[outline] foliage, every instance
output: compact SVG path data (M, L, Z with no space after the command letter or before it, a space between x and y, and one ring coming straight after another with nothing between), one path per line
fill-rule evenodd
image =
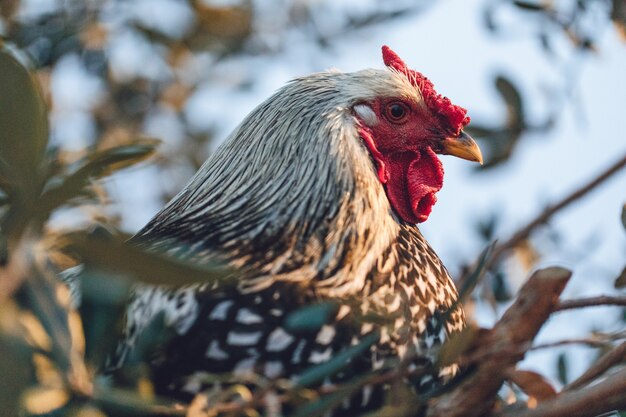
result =
M129 30L152 48L153 58L165 61L168 75L120 74L109 63L107 11L91 2L65 5L48 14L23 19L18 15L19 1L0 2L6 39L12 44L0 52L0 376L0 416L29 415L123 416L128 415L277 415L281 403L291 404L294 416L323 415L366 384L386 384L392 387L386 406L373 415L416 415L424 406L442 404L473 376L469 371L441 391L415 394L402 381L425 369L410 370L406 363L392 363L376 373L366 373L326 391L319 389L319 381L336 373L378 339L376 332L328 361L303 373L297 381L267 380L260 377L241 382L228 375L210 376L232 384L216 397L198 396L189 406L177 407L169 400L155 397L145 365L154 346L163 341L161 321L155 320L128 368L128 383L122 388L96 376L113 346L130 287L138 281L164 285L211 281L227 286L233 273L217 265L194 265L127 246L111 215L98 213L99 227L88 226L74 232L54 230L48 221L54 213L72 208L84 209L91 204L104 206L107 198L97 181L149 158L168 173L178 169L192 171L203 162L212 129L198 129L183 116L185 102L206 79L183 75L194 65L202 64L207 49L218 59L237 54L271 53L276 39L261 30L251 2L243 1L231 6L215 6L203 1L185 2L195 17L184 33L169 33L137 16L124 21L120 30ZM97 126L89 150L72 155L50 144L47 81L54 66L69 54L75 54L103 82L108 93L91 111ZM514 368L531 344L503 344L504 337L494 339L497 330L469 327L441 348L439 363L486 364L494 355L494 347L516 348L510 368L499 377L500 396L492 394L493 409L505 415L546 403L562 395L541 374ZM508 114L503 126L472 125L473 133L481 139L489 154L484 170L508 162L527 132L547 132L555 125L559 106L540 123L529 123L523 96L513 80L501 74L493 80ZM323 12L303 1L288 6L289 18L280 31L304 27L323 47L340 34L423 11L423 3L399 2L396 8L378 7L374 12L348 15L333 26L316 27L316 15ZM485 25L497 35L507 31L497 23L497 8L510 6L531 14L529 18L549 22L569 37L573 50L587 54L596 50L595 34L577 23L586 16L588 2L581 1L567 14L550 3L515 2L486 7ZM497 303L511 299L501 264L515 250L533 251L528 235L548 220L531 227L524 237L489 247L466 272L461 292L467 298L485 272L494 284L492 294ZM188 141L169 144L169 157L153 158L157 141L140 136L156 101L173 113ZM558 370L566 389L577 383L584 387L604 379L608 371L623 364L624 334L597 335L593 342L603 350L600 371L590 380L570 381L566 356L559 357ZM287 320L290 330L307 332L320 327L339 307L331 302L305 307ZM73 304L71 290L60 278L59 272L82 261L80 308ZM624 30L624 3L616 0L610 4L614 24ZM479 227L486 243L494 239L496 216ZM536 34L546 53L553 53L550 31ZM163 190L165 199L183 184L177 183ZM250 79L239 80L237 88L250 88ZM626 271L614 283L623 288ZM26 71L22 63L31 60L35 67ZM123 2L114 0L113 7L123 11ZM611 303L623 306L623 298L616 297ZM365 318L381 325L385 318ZM626 205L621 220L626 228Z

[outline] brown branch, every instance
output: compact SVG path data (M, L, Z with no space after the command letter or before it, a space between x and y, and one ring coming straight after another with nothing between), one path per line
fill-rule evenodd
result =
M548 206L537 216L516 232L507 240L495 246L489 260L487 262L486 269L490 270L507 254L525 240L539 227L547 223L554 215L574 202L578 200L607 180L626 166L626 153L621 158L591 180L572 192L556 203ZM466 279L465 275L458 281L462 282Z
M507 410L495 416L500 417L590 417L606 412L626 408L626 368L611 375L599 383L580 389L563 392L553 399L538 404L536 408L523 410L515 409Z
M626 342L623 342L605 354L599 359L585 372L581 376L564 387L562 391L568 391L579 388L591 382L603 374L613 366L619 363L626 361ZM626 396L626 391L623 395Z
M565 310L597 306L613 305L618 306L626 306L626 296L598 296L596 297L584 298L580 299L568 300L564 300L560 302L555 311L561 311Z
M427 417L467 417L482 416L491 409L508 371L524 356L525 352L519 350L519 346L530 346L532 341L557 304L559 296L571 276L571 272L562 268L547 268L535 272L521 289L518 298L488 334L480 340L480 344L477 349L485 351L489 359L478 363L472 373L462 380L456 388L449 392L431 400L427 413Z

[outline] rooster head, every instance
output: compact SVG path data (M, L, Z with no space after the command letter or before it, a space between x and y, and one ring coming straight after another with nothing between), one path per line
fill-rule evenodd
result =
M359 121L359 133L376 164L379 179L384 185L387 196L396 213L407 223L420 223L427 219L436 201L436 194L443 186L443 168L437 154L447 154L482 163L481 153L475 142L462 129L470 120L465 109L452 103L448 98L437 93L431 81L419 72L412 70L387 46L383 46L383 59L386 66L392 71L397 85L405 85L402 89L392 89L396 94L378 96L354 106L355 115Z

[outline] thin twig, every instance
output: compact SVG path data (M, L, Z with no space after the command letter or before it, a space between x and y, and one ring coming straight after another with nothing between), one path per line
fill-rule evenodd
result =
M613 305L618 306L626 306L626 296L606 296L601 296L586 298L570 300L564 300L560 302L554 311L559 311L589 307Z
M626 361L626 341L606 353L599 359L588 369L581 376L564 387L562 391L568 391L579 388L591 382L611 368L613 366L621 362Z
M504 256L526 239L539 227L547 223L554 215L574 202L578 200L607 180L626 166L626 153L621 158L591 180L575 190L556 203L548 206L537 216L516 232L508 239L497 245L493 250L486 266L486 270L492 270L494 266L500 262ZM459 281L463 282L466 278L465 274Z
M595 338L578 338L574 339L565 339L553 342L544 343L535 345L528 349L529 351L534 350L539 350L552 348L564 346L569 345L586 345L590 347L599 348L605 347L609 345L609 341L602 340Z

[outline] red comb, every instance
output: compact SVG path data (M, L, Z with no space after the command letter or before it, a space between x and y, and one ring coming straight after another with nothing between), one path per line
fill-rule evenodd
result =
M462 128L470 122L470 118L466 115L467 110L462 107L453 104L448 98L441 95L436 92L431 81L419 72L409 69L401 58L386 45L382 47L383 60L386 66L405 74L411 84L419 88L423 98L427 106L439 119L442 123L445 129L458 136Z

